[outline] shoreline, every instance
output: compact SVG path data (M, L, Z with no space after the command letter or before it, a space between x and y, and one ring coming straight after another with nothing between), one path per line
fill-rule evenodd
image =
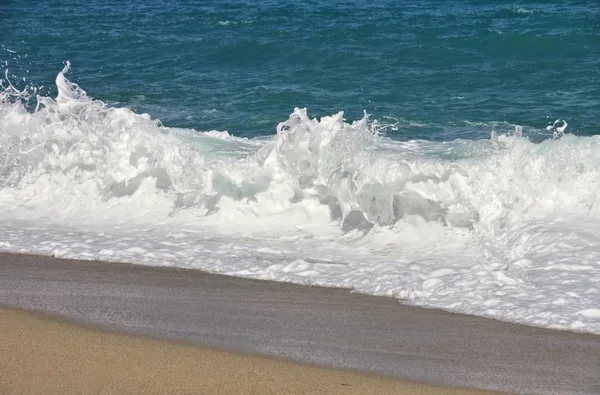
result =
M600 389L597 368L600 364L600 336L530 327L477 317L403 305L394 299L364 295L342 289L304 286L287 283L238 278L185 269L149 267L124 263L66 260L43 256L0 253L0 305L38 311L51 317L59 317L63 325L87 326L90 331L114 331L135 337L162 339L187 347L230 351L252 357L338 369L355 374L372 374L394 380L425 383L447 387L462 387L513 393L597 393Z
M600 333L563 327L545 327L524 323L505 320L492 316L478 315L435 307L406 304L403 299L387 296L364 293L349 287L340 287L315 284L304 284L288 281L284 281L237 276L215 272L215 273L201 269L175 266L156 266L130 262L106 260L70 258L56 257L52 254L21 252L8 252L0 250L0 265L5 257L21 257L25 259L72 262L95 267L108 265L121 270L142 270L168 273L177 272L184 274L209 276L226 279L234 279L246 282L278 284L286 286L306 288L325 292L329 291L336 292L346 292L369 298L373 298L397 302L406 308L438 312L457 316L494 321L509 325L549 331L570 333L579 335L600 337ZM0 299L0 308L11 306L3 306ZM42 310L32 311L44 314ZM73 320L74 324L81 321ZM68 320L68 316L62 318ZM56 315L50 313L51 317Z
M414 394L449 394L462 395L491 393L433 386L406 381L400 381L367 374L305 365L287 361L195 346L171 341L97 329L38 313L9 308L0 308L0 354L4 356L0 362L0 394L23 393L148 393L152 392L169 393L257 394L272 393L304 394L309 393L332 394L399 393Z

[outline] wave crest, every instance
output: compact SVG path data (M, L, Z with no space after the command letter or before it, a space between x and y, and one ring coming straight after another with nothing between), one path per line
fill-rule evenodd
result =
M597 152L588 148L597 144L597 139L567 136L558 142L545 141L537 146L518 135L492 136L492 140L438 143L393 141L379 134L375 123L370 123L367 116L350 124L344 121L342 112L319 120L310 118L305 109L296 109L287 120L279 124L274 137L264 140L239 139L224 132L201 132L163 127L147 114L137 114L125 108L113 108L89 97L86 92L66 78L69 64L56 77L58 93L55 99L39 96L36 111L30 112L17 100L4 100L0 106L0 184L5 195L9 189L22 207L50 207L49 201L92 207L105 204L115 207L121 199L140 194L148 212L155 204L168 205L172 215L188 208L204 216L220 212L224 202L243 211L250 202L255 216L285 213L290 207L315 202L328 209L330 220L339 223L342 230L369 229L374 225L392 226L402 219L413 216L454 227L487 229L496 227L499 221L491 220L490 204L506 217L511 213L523 213L541 201L569 201L590 208L596 203L589 187L580 184L596 181L595 163L600 163ZM3 91L4 98L19 96L13 87ZM160 204L147 196L160 196Z

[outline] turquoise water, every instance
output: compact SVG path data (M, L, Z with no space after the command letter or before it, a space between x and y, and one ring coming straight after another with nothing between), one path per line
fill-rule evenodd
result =
M364 111L384 125L389 136L403 140L415 138L440 140L488 138L492 127L504 133L518 123L533 140L546 139L545 126L556 118L567 119L570 133L589 135L599 133L600 93L600 4L596 1L534 1L517 3L496 1L331 1L229 1L219 0L163 2L148 0L134 0L125 5L119 1L44 1L7 0L0 5L0 61L16 85L44 86L43 94L55 94L53 80L67 59L73 64L71 79L80 84L90 95L107 103L149 113L166 125L204 130L227 130L238 137L274 134L277 123L285 120L295 107L307 108L311 116L325 116L344 110L346 120L360 119Z

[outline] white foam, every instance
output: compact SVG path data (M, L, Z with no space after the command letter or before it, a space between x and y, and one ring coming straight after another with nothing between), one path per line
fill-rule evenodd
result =
M600 138L568 135L536 145L521 137L520 127L508 136L494 133L491 140L442 142L394 141L381 136L366 117L351 124L344 122L342 113L316 120L299 108L278 126L274 138L241 139L224 132L165 128L149 117L123 108L112 108L90 97L63 76L67 69L57 75L58 98L38 97L38 109L30 114L19 101L16 88L5 89L0 95L0 250L41 253L70 258L115 260L154 265L189 267L247 277L352 288L361 292L396 297L412 303L536 325L600 333L600 318L596 309L600 302L600 213L596 192L600 186Z

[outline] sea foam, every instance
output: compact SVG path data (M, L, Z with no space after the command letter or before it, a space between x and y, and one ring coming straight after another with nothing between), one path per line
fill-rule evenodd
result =
M96 101L65 77L69 65L56 77L57 98L38 96L34 112L23 104L24 94L9 84L0 95L0 250L49 254L61 257L123 261L154 265L188 267L241 276L352 288L362 292L395 297L417 304L535 325L600 333L600 321L596 310L600 302L600 213L596 192L600 186L600 138L567 134L535 144L522 137L520 129L479 141L457 140L448 142L398 141L387 138L367 116L348 124L341 113L319 119L310 118L305 109L297 109L277 127L274 137L244 140L225 132L166 128L149 116Z

